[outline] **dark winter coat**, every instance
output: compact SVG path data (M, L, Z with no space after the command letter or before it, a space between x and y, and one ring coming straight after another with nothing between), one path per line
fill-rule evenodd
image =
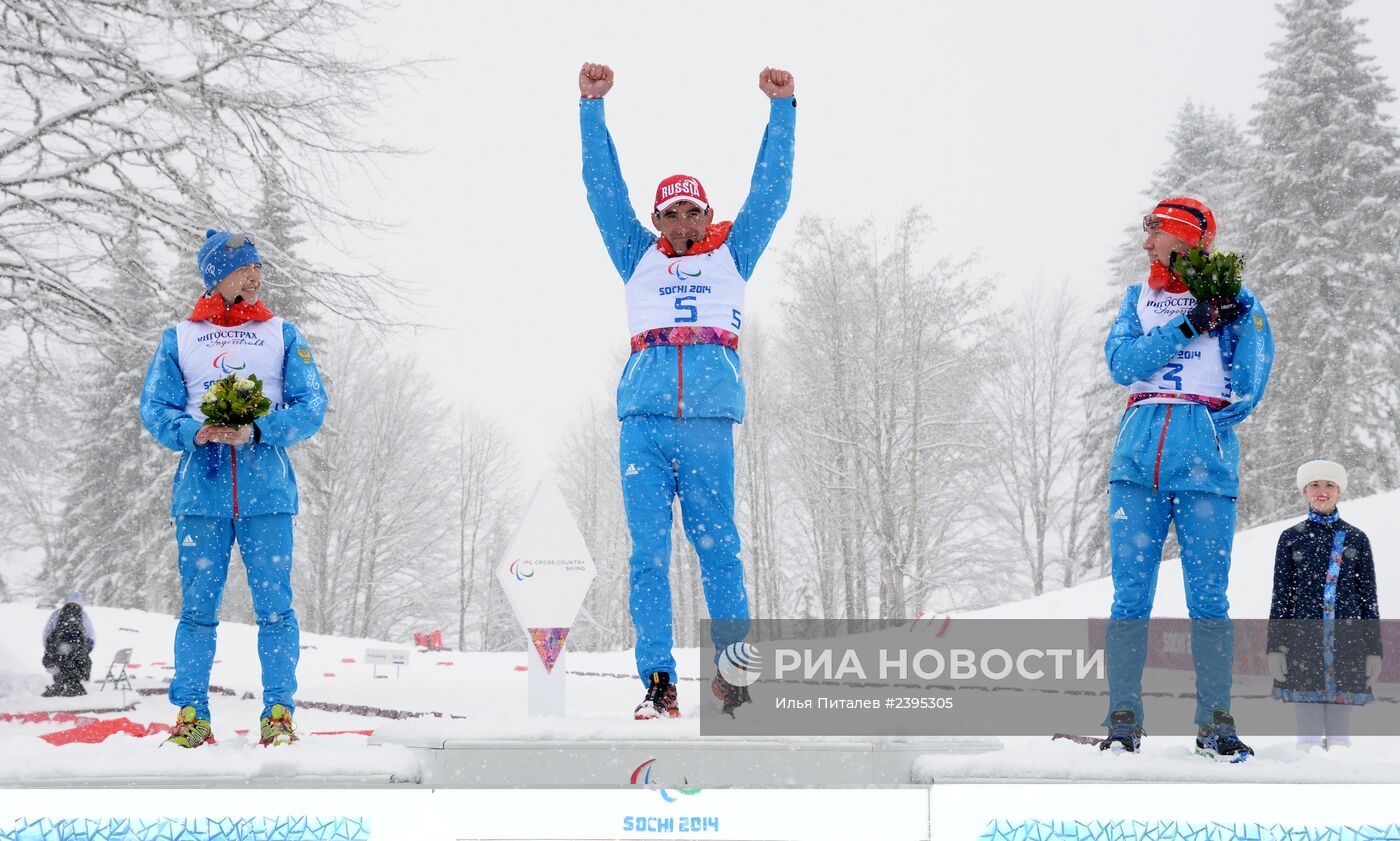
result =
M1366 656L1382 654L1374 564L1369 540L1364 532L1334 515L1325 518L1315 513L1282 533L1277 546L1267 648L1271 652L1286 649L1287 674L1284 681L1274 683L1273 696L1286 701L1364 704L1372 698L1365 674ZM1331 599L1334 623L1323 622L1328 601L1326 580L1338 533L1343 535L1335 592ZM1327 660L1329 652L1332 660L1329 672Z
M44 667L55 672L54 686L74 686L85 680L91 680L92 663L90 654L91 646L83 622L84 613L79 605L70 603L63 606L57 622L45 641Z

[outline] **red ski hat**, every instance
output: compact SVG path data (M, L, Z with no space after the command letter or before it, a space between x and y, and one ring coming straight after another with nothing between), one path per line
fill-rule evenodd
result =
M1207 249L1212 246L1216 233L1216 222L1212 212L1204 203L1194 199L1183 197L1163 199L1143 221L1144 231L1160 229L1192 246L1198 245Z
M683 174L675 174L661 181L657 188L654 209L658 212L679 201L689 201L699 206L701 210L709 209L705 190L697 178Z

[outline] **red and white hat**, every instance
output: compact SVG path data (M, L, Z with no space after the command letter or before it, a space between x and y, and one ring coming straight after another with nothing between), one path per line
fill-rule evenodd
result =
M675 174L661 181L657 187L654 208L658 212L679 201L688 201L697 205L703 210L709 209L705 190L697 178L683 174Z
M1195 199L1184 197L1175 197L1162 200L1144 220L1144 230L1160 229L1192 246L1198 245L1205 249L1210 249L1216 234L1216 224L1214 215L1205 204Z

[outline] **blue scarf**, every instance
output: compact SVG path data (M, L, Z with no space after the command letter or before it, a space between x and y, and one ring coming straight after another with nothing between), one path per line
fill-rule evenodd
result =
M1307 520L1325 525L1334 525L1340 518L1339 509L1335 509L1330 515L1323 515L1316 511L1310 510Z

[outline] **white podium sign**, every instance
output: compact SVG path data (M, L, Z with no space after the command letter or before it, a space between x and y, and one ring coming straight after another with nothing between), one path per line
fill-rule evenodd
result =
M512 543L495 571L514 613L531 642L529 660L529 708L531 715L564 715L565 704L563 655L568 633L597 570L560 490L551 480L540 481Z

